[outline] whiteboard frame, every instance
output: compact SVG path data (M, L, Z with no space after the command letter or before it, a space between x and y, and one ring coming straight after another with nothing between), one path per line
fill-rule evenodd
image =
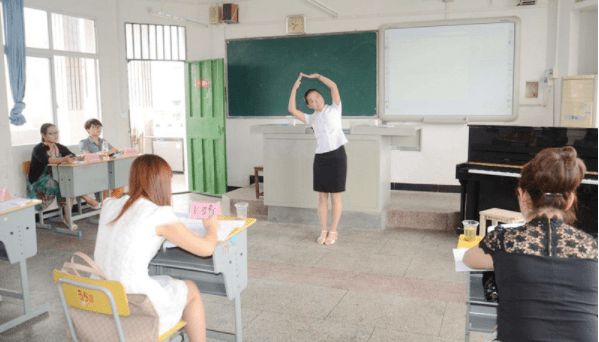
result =
M509 17L502 17L471 19L448 20L416 22L408 22L382 25L379 29L378 39L379 69L378 85L380 117L385 121L399 121L437 123L462 123L498 121L503 122L507 122L516 120L518 116L519 100L519 67L520 45L520 18L511 16ZM514 57L512 114L499 116L495 115L435 115L428 116L420 115L401 115L386 113L384 104L386 91L385 86L385 35L386 31L392 29L443 26L470 25L481 24L504 23L507 22L514 23Z

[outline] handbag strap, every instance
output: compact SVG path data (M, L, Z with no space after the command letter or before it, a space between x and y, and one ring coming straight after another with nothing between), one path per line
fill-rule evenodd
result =
M79 271L85 272L89 273L90 276L93 275L97 276L102 279L108 279L107 277L98 265L89 256L82 252L79 251L72 254L70 262L65 262L63 265L63 271L64 271L80 276ZM86 263L81 263L76 261L76 257L80 258Z

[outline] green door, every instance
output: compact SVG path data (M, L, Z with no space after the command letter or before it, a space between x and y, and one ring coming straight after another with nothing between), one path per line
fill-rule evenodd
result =
M190 191L218 195L225 193L227 188L227 178L225 132L224 60L224 58L186 63L186 74L187 126L188 168Z

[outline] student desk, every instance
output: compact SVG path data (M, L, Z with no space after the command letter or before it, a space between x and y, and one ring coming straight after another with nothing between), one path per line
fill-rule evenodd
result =
M8 330L33 318L48 312L48 306L46 305L35 309L31 307L26 259L37 254L37 246L35 224L35 211L34 206L42 202L38 200L27 200L19 201L17 198L18 203L11 207L0 206L0 259L7 260L12 264L19 263L21 279L21 292L5 289L0 289L0 294L11 297L18 298L23 300L23 314L7 322L0 324L0 333Z
M483 274L486 270L466 272L468 277L466 291L466 312L465 335L465 341L468 342L470 339L470 332L481 332L490 334L494 332L496 327L497 306L497 302L488 302L485 297L482 281ZM457 248L469 248L478 244L482 237L481 235L473 242L467 242L463 240L463 235L460 235Z
M242 228L232 232L225 241L219 241L211 257L200 257L187 252L179 248L171 248L159 251L150 263L149 270L150 275L167 275L180 279L189 279L195 282L202 293L225 297L234 301L235 319L235 334L207 329L207 338L219 338L238 342L242 342L241 299L241 293L247 286L248 281L247 274L247 228L257 221L249 217Z
M52 176L59 184L61 194L66 200L66 208L72 208L74 198L84 195L99 192L128 185L129 170L133 160L138 156L134 156L126 156L97 161L87 162L78 162L70 164L66 164L52 165ZM79 207L77 215L72 215L71 210L66 210L66 220L71 228L73 221L100 214L100 210L94 210L83 213ZM81 232L72 232L74 235L81 236Z

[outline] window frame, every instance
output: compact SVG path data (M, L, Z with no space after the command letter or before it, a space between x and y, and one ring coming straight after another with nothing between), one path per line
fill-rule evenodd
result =
M123 32L125 39L125 57L127 62L134 61L168 61L183 62L187 61L187 55L188 51L187 42L187 27L183 25L165 24L130 22L124 22ZM151 51L152 44L150 43L151 31L154 31L154 45L155 51ZM177 42L176 46L173 45L173 35L176 36ZM147 37L143 36L143 27L146 27ZM158 38L160 29L162 38ZM147 51L144 54L144 45ZM166 37L166 36L168 36L168 43ZM175 55L174 50L177 50ZM180 55L183 51L183 56Z
M58 125L59 120L58 115L58 102L56 84L55 57L62 57L85 58L94 60L95 64L96 81L95 84L97 116L98 120L102 118L102 105L100 87L100 65L98 40L97 19L88 16L77 14L60 12L55 10L36 7L26 6L26 8L37 10L44 11L46 15L47 30L49 47L48 49L42 48L29 47L25 46L25 57L46 58L49 60L49 69L51 102L52 122ZM52 26L52 14L60 15L93 21L94 29L94 43L95 53L68 51L55 49L54 44ZM31 145L31 143L13 144L11 138L11 146L24 146ZM2 45L5 46L5 34L3 26L2 29ZM7 94L7 103L9 107L11 100ZM6 79L8 79L8 75L5 75ZM67 145L72 145L70 141Z

